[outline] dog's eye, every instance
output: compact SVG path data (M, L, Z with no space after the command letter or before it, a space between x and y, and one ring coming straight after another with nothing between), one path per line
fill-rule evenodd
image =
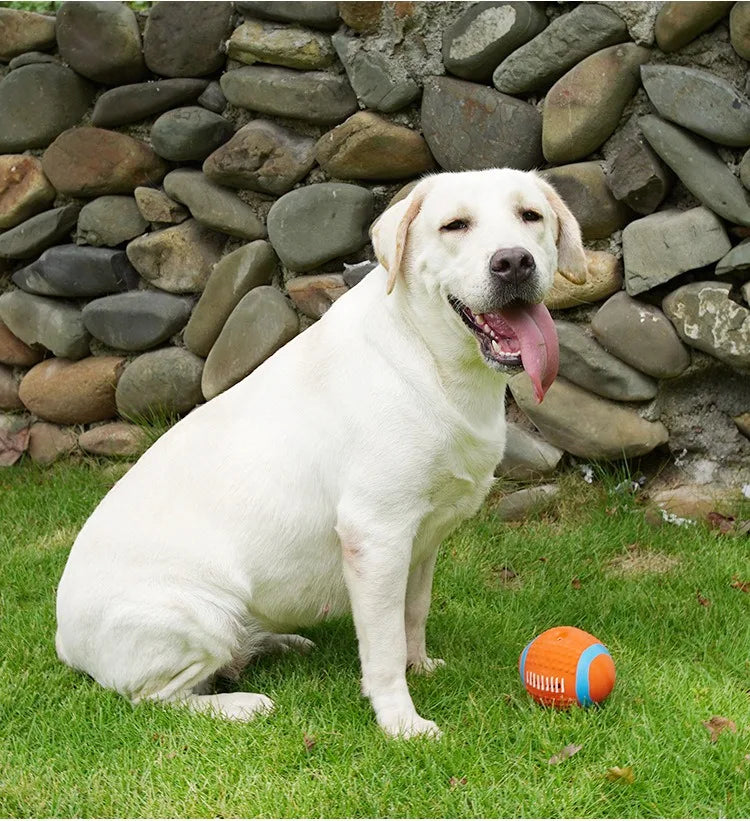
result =
M465 230L469 228L469 223L465 220L460 219L456 219L442 226L440 230L443 231L456 231Z
M536 222L542 220L543 218L541 214L535 211L531 210L524 210L521 215L523 222Z

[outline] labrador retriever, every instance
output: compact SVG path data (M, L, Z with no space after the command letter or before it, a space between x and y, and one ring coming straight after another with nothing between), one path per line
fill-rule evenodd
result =
M381 216L371 232L379 266L331 307L322 319L285 346L244 380L184 418L155 443L103 499L77 536L58 589L56 647L61 660L137 703L147 699L181 704L229 719L245 720L274 706L264 694L211 691L216 675L236 676L253 656L276 649L309 650L311 642L291 631L352 611L358 642L364 695L369 697L379 724L389 736L439 735L437 724L417 714L406 683L406 670L429 673L444 663L427 655L424 634L439 543L484 501L505 445L504 394L509 374L525 369L540 400L555 377L559 358L554 325L542 301L557 269L574 282L584 281L586 265L578 223L552 187L532 172L498 169L429 176Z

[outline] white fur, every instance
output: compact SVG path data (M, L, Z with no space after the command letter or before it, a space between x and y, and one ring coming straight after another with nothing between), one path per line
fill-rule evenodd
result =
M391 735L439 734L436 725L416 714L405 680L407 665L429 673L442 662L426 655L425 630L436 551L443 537L480 507L504 449L504 375L486 366L475 340L445 299L447 290L478 312L485 309L489 257L500 247L523 245L535 254L542 292L550 286L557 261L558 218L536 176L508 169L433 176L419 185L425 198L408 231L408 242L393 294L386 295L387 271L380 266L335 304L320 321L293 340L240 383L192 413L166 433L110 491L80 531L59 586L57 649L62 660L136 702L145 699L172 701L229 718L246 719L273 706L259 694L201 695L217 671L237 672L254 653L310 645L288 632L352 610L360 649L363 691L371 699L379 724ZM374 241L380 259L389 258L406 204L394 206L376 226ZM454 217L470 217L473 229L462 236L439 228ZM545 221L526 225L518 216L519 208L537 208Z

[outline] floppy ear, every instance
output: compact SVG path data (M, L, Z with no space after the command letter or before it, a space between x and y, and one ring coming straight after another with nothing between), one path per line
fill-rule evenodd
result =
M371 233L374 250L378 261L388 271L387 294L392 292L401 269L408 239L409 227L418 214L420 210L429 186L423 181L418 184L407 197L388 208L372 226Z
M558 270L560 274L574 284L582 284L586 283L587 263L583 246L580 227L575 217L554 188L545 180L537 178L547 199L557 217L558 223L557 245L558 251Z

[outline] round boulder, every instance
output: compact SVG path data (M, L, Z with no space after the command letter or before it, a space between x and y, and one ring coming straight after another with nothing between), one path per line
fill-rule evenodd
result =
M229 121L217 114L199 106L189 106L168 111L157 119L151 130L151 142L155 151L164 158L175 162L202 161L232 136L234 132L233 126Z
M0 230L8 229L50 206L55 197L55 191L43 173L41 162L37 158L26 155L9 154L0 157Z

